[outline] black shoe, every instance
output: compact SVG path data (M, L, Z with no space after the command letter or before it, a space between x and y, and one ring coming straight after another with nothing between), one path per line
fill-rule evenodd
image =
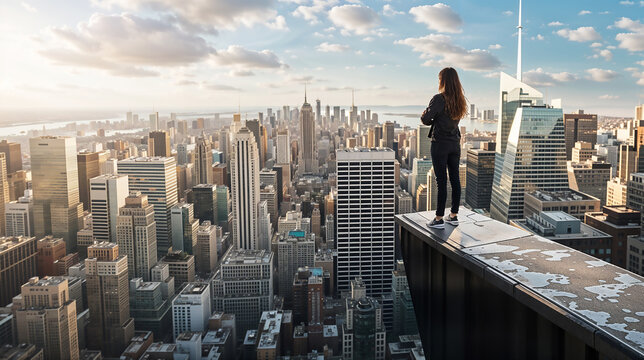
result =
M427 223L427 226L430 228L444 229L445 227L444 222L442 219L440 220L433 219L431 222Z
M456 216L452 217L451 215L452 214L448 215L443 219L445 219L444 221L449 224L454 226L458 226L458 217Z

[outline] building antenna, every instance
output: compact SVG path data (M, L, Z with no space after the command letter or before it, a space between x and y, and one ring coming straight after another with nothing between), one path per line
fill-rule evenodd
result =
M305 99L304 103L307 103L307 82L305 82L305 97L304 101Z
M352 108L355 107L354 104L354 88L352 88Z
M517 80L522 81L522 62L521 64L522 56L522 18L521 20L522 14L522 0L519 0L519 10L518 27L517 25L518 31L518 42L517 65Z

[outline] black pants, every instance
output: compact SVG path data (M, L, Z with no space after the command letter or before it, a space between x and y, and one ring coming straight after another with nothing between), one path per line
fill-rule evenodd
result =
M461 151L459 142L451 141L442 142L438 141L431 144L431 155L433 167L438 188L437 206L436 211L436 216L444 216L445 207L447 198L447 175L448 171L452 191L451 206L451 212L457 214L459 208L461 193L461 188L459 176L459 164Z

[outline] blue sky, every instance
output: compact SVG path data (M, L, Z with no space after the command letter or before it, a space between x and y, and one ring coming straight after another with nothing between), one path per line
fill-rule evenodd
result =
M447 64L459 69L469 100L483 108L497 108L498 71L516 73L516 29L518 1L445 1L441 2L361 0L67 0L13 0L0 3L0 52L2 56L0 72L0 107L19 108L155 108L164 111L229 106L233 104L275 106L300 103L304 81L308 83L310 97L320 98L323 104L346 105L350 103L351 88L355 88L357 105L399 105L424 104L436 89L436 73ZM632 116L634 106L644 99L644 1L580 1L526 0L524 4L523 80L541 89L548 98L562 98L566 111L580 108L606 115Z

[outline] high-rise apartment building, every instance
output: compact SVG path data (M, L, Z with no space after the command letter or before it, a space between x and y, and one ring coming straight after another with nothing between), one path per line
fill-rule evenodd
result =
M163 256L172 245L171 212L171 208L178 203L177 194L176 163L173 157L144 157L140 158L131 158L119 161L118 166L118 173L122 175L128 175L129 191L137 191L148 196L148 201L154 208L156 227L157 225L157 250L159 255Z
M190 331L195 332L203 332L208 329L208 320L211 314L211 292L209 283L193 282L189 282L172 301L173 334L175 339L182 333Z
M602 206L606 204L607 189L607 185L611 177L611 163L588 160L580 163L575 163L571 161L567 162L568 177L570 189L584 193L599 199Z
M64 238L68 252L74 252L76 248L76 235L80 227L80 222L83 212L83 205L79 201L78 169L76 155L76 139L69 137L42 136L30 139L32 182L34 197L34 228L36 237L42 237L48 234Z
M124 199L125 204L119 209L115 228L116 241L122 254L127 255L128 275L128 279L137 278L141 278L145 281L149 281L151 268L157 263L157 249L156 226L153 206L148 203L147 196L137 192L133 192Z
M0 153L5 153L6 163L6 169L9 174L22 170L22 158L21 147L20 143L12 142L5 140L0 141Z
M302 174L309 173L317 174L318 170L317 150L316 125L311 105L307 101L305 93L305 100L301 108L299 123L300 128L299 141L298 173Z
M25 190L25 196L21 196L17 201L13 201L5 204L5 212L6 236L10 237L13 236L25 236L30 237L34 235L33 212L33 199L31 195L31 190Z
M491 198L493 180L494 176L495 148L495 143L485 143L483 149L469 149L467 152L467 164L465 202L474 209L484 209L489 211Z
M172 236L173 251L184 251L190 254L194 254L193 249L196 245L197 239L197 230L199 226L199 220L194 218L194 205L189 203L180 203L171 208Z
M96 241L117 242L117 218L119 215L119 209L126 204L126 198L129 194L128 175L117 175L107 174L95 177L90 180L89 188L91 201L92 224L93 236Z
M606 201L606 206L615 206L626 205L627 201L627 182L622 180L618 177L615 177L607 182Z
M24 237L0 237L0 269L0 305L4 306L12 302L12 298L16 295L20 293L21 286L31 278L37 274L37 246L35 237Z
M61 360L79 360L79 348L77 322L76 301L70 298L70 293L67 279L63 277L48 277L41 279L33 277L21 287L21 298L15 304L15 321L19 343L29 343L43 349L44 359Z
M258 207L260 199L260 186L259 175L260 167L257 146L253 134L246 128L241 128L234 136L231 164L231 185L233 220L233 242L235 246L241 249L257 249L257 231Z
M395 205L395 173L394 169L395 155L393 150L385 148L377 149L358 148L336 151L337 166L336 245L338 250L337 271L338 292L349 291L350 282L357 277L361 277L366 285L369 296L379 297L391 289L391 272L394 268L394 247L395 227L394 223ZM370 181L371 186L361 186L363 180Z
M153 157L168 157L172 156L171 151L170 137L168 132L163 130L156 131L149 132L148 143L148 156Z
M277 240L276 249L277 247L278 279L279 285L278 294L286 299L289 305L293 305L291 293L294 277L298 268L308 266L312 267L314 265L315 253L315 237L302 231L290 231L289 234L280 234Z
M211 153L212 145L208 137L204 133L197 139L197 143L195 148L194 165L194 170L195 184L212 184L213 180L213 175L212 166L213 162Z
M567 160L572 160L572 150L576 142L580 141L590 143L590 148L593 148L597 141L597 114L585 114L583 110L579 110L570 114L564 114L565 133L566 151L566 156Z
M85 151L77 154L78 170L78 176L79 196L80 200L83 204L84 209L86 210L90 209L90 180L95 177L101 175L101 169L99 163L99 152L91 152Z
M239 338L243 339L248 329L256 329L262 312L273 309L273 253L265 250L251 250L230 248L221 260L219 269L212 279L214 310L236 314L236 331Z
M88 348L100 349L106 357L120 356L134 334L134 320L130 317L129 296L128 265L127 255L119 254L119 247L116 243L101 242L88 247L88 256L85 260L88 305L91 316L87 329Z
M219 240L217 234L221 232L221 228L218 229L217 225L212 225L210 221L204 221L198 228L196 236L196 249L194 249L195 263L196 272L202 274L208 274L214 271L217 261L217 241Z

